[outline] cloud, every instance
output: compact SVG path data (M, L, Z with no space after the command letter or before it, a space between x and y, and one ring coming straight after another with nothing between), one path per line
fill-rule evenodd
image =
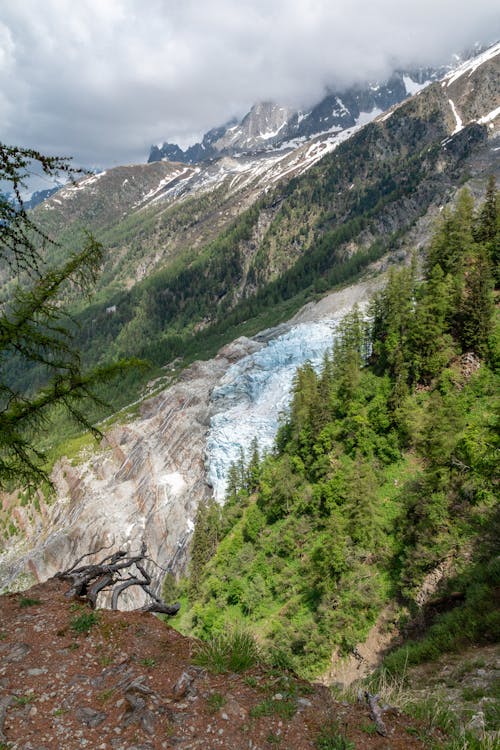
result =
M497 0L422 0L418 3L400 0L262 0L79 0L3 0L0 10L0 131L5 142L32 146L48 152L73 154L78 164L107 165L145 160L150 143L172 140L186 144L211 127L246 112L254 101L270 99L295 106L307 106L320 98L326 86L341 88L361 80L383 78L396 66L423 65L447 62L452 54L476 42L493 42L492 31L500 28L500 13Z

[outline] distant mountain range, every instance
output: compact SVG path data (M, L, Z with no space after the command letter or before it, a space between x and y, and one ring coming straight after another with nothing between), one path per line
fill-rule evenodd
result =
M206 133L201 141L183 150L176 144L166 142L161 146L151 146L148 162L165 160L190 164L200 163L222 156L239 156L292 148L313 137L322 134L340 132L373 117L414 94L426 85L442 77L448 69L442 68L437 69L427 68L410 71L396 71L386 82L354 86L341 92L329 90L325 97L308 111L295 110L269 101L255 104L241 120L233 119L224 125L212 129Z
M271 105L257 106L242 126L223 127L214 143L251 148L251 138L270 147L253 155L226 155L194 165L162 161L113 168L64 187L34 209L33 221L58 242L51 259L56 264L82 245L82 228L88 227L104 247L104 267L90 305L70 290L75 309L75 342L88 366L101 362L103 357L138 356L153 363L141 383L125 379L109 398L116 407L133 402L141 385L154 376L149 388L159 390L172 378L176 368L197 360L207 360L179 378L179 389L158 396L158 416L150 401L141 414L145 425L120 431L91 468L65 465L60 468L61 497L74 496L59 515L60 505L43 506L43 513L20 506L7 524L0 510L0 585L10 587L24 568L41 580L114 537L118 545L144 538L158 563L182 571L198 502L210 492L206 471L208 426L215 407L210 398L226 369L245 354L240 337L256 350L253 334L287 320L304 304L340 284L348 284L374 261L376 271L397 263L427 243L436 217L464 183L481 195L489 175L500 174L500 48L499 44L379 115L389 89L332 97L315 119L333 130L290 146L296 116ZM226 356L208 360L223 346L238 338L236 349L226 349ZM397 94L406 97L410 83L402 76ZM193 396L193 379L208 376ZM38 372L27 372L23 382L37 382ZM358 124L341 129L337 122ZM23 553L16 542L23 537Z

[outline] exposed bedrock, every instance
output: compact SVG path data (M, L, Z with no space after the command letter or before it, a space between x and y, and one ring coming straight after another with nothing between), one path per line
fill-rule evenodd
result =
M42 506L34 521L25 524L25 538L9 543L0 555L0 588L23 588L33 582L47 579L89 551L105 547L136 549L145 540L151 557L163 567L177 575L185 569L189 542L199 501L213 494L222 500L227 470L242 448L246 451L255 435L263 449L270 447L277 429L279 416L288 404L290 387L296 367L307 360L319 364L325 350L331 346L336 322L356 303L365 303L377 281L356 285L306 306L287 324L264 332L251 339L241 338L226 346L212 360L195 363L184 372L176 383L142 404L139 417L110 429L99 447L75 465L63 458L52 472L57 494L54 504ZM125 604L134 608L142 603L131 594Z

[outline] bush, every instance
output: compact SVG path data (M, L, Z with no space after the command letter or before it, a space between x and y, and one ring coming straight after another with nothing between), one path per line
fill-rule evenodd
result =
M195 664L215 673L242 672L256 665L260 660L260 651L254 638L250 633L240 630L235 630L227 633L221 633L200 644L193 660Z
M315 746L318 750L354 750L355 744L346 738L344 734L340 731L337 723L334 722L324 728L316 739Z
M70 625L73 630L78 633L88 633L93 625L98 624L98 615L94 612L90 612L88 613L84 613L80 615L73 618Z

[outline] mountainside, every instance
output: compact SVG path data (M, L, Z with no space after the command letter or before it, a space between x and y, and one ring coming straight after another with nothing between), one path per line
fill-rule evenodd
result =
M390 247L394 253L414 242L425 242L431 218L464 179L483 180L488 173L498 171L499 153L495 146L498 129L498 93L499 45L443 82L433 84L366 126L315 139L286 154L253 157L224 158L194 166L163 162L115 169L89 178L56 194L35 210L36 220L68 248L78 241L77 229L90 223L106 249L106 261L94 305L81 312L81 346L92 362L110 347L114 354L129 353L141 339L143 353L159 364L198 348L201 339L213 354L231 327L236 337L238 324L269 312L267 325L276 321L281 303L298 308L308 295L323 291L347 278ZM265 325L256 321L243 332L255 332ZM419 226L411 240L407 233Z
M205 161L226 155L230 156L247 154L278 149L289 149L314 136L341 131L353 127L362 119L368 119L368 115L382 112L440 77L444 71L425 70L408 73L398 71L387 82L353 87L341 93L329 92L324 98L308 111L298 111L270 102L262 102L253 106L240 122L234 120L205 134L201 143L197 143L183 151L176 144L165 143L160 147L152 145L148 161L152 162L161 160L178 161L191 164Z
M313 141L286 155L246 162L222 160L195 167L165 162L113 169L66 187L33 211L37 223L61 241L64 252L78 241L77 228L90 225L106 247L107 261L95 300L74 313L79 324L75 339L89 363L124 354L147 356L157 367L156 391L169 382L169 372L159 368L179 357L172 372L196 358L213 356L222 344L244 334L248 336L290 317L303 303L337 283L345 283L375 259L384 257L383 265L394 262L429 239L433 217L464 179L481 192L487 175L499 169L498 146L499 45L355 132ZM208 479L203 467L209 415L199 418L201 440L188 461L200 467L179 495L184 523L177 510L173 546L165 547L167 558L189 528L199 496L193 488ZM142 528L150 512L136 520L135 497L162 498L162 484L154 472L143 478L152 487L143 496L130 486L126 493L132 500L127 528ZM142 379L124 378L119 394L105 393L116 404L126 404L136 397ZM225 469L209 467L210 483L216 483L234 456L235 448L217 449ZM174 457L158 474L175 475L181 459ZM26 383L38 382L39 372L19 373ZM111 481L105 489L109 496L124 496ZM112 477L126 458L119 448ZM31 525L21 515L10 531ZM211 390L226 369L210 365L216 377ZM218 388L220 411L227 410L228 402ZM160 424L163 419L162 402L169 403L169 396L158 398ZM243 447L247 447L253 435L248 429ZM68 555L77 550L69 543L64 545ZM107 534L107 520L103 524L98 536ZM156 512L162 514L162 503L155 499ZM99 500L102 489L88 495ZM73 536L80 545L77 522ZM175 396L182 409L185 397ZM218 440L226 428L221 421ZM136 444L123 436L122 444Z
M437 82L394 111L390 118L380 115L372 129L360 127L379 112L371 100L363 110L361 94L358 98L363 115L355 114L340 130L307 139L290 150L228 156L194 164L162 162L112 169L61 190L35 210L37 221L66 247L74 247L79 240L78 230L90 225L107 249L107 263L99 284L104 298L109 299L114 290L129 288L159 269L174 268L200 263L203 252L211 253L211 243L221 237L249 207L260 201L253 215L242 219L247 237L229 265L238 265L237 276L231 278L237 297L251 295L263 282L280 274L317 245L333 223L362 216L375 207L377 214L387 213L382 204L371 203L375 194L396 209L382 226L345 229L351 236L342 243L351 256L356 249L365 248L379 235L404 229L404 214L410 213L408 224L434 204L445 201L458 176L463 160L487 146L487 134L494 137L495 110L498 105L498 45L468 74L439 89ZM302 181L285 190L285 184L306 173L321 160L321 165ZM305 186L315 180L324 186L308 196L304 207ZM484 130L472 128L472 123L492 115ZM432 185L413 192L412 185L432 178ZM275 108L262 107L259 117L270 117ZM417 166L432 143L432 149L420 172ZM457 117L469 128L467 135L459 132ZM383 180L377 169L382 159L387 173ZM484 159L496 162L496 152L486 151ZM458 136L454 145L441 143L451 135ZM471 164L472 174L480 168Z
M0 741L4 746L76 750L81 748L163 750L175 748L219 748L229 750L280 746L295 750L336 747L382 750L389 739L392 750L417 750L425 746L417 735L420 725L394 709L383 713L388 738L377 735L368 706L335 701L326 688L306 682L259 660L256 654L242 653L248 664L238 663L239 653L226 669L221 663L200 667L197 662L200 643L184 637L151 615L143 613L94 612L81 603L67 600L64 584L53 579L21 595L0 596Z
M66 186L32 211L34 221L61 244L51 250L53 263L79 245L78 230L90 227L105 247L105 269L91 303L70 289L74 340L88 366L125 355L147 357L151 369L124 374L118 389L101 390L115 413L101 424L105 437L99 447L59 419L51 434L39 435L56 488L16 489L0 498L0 587L20 591L100 547L133 547L144 541L163 571L151 586L183 601L177 625L187 633L210 639L231 626L249 628L275 665L335 681L342 658L358 659L364 640L378 644L370 665L380 664L382 648L407 643L386 657L385 667L393 676L442 652L498 640L498 566L494 556L498 525L494 415L498 357L493 289L497 283L499 204L491 176L500 175L500 44L366 123L311 139L289 151L227 156L195 164L161 161L109 170ZM263 106L245 126L248 137L279 129L289 114ZM15 357L5 363L13 379L27 389L43 383L44 367L20 368ZM498 715L485 703L482 728L498 731ZM131 592L124 606L139 604Z
M475 212L469 192L461 192L454 212L446 213L428 249L422 282L418 283L415 265L390 274L386 286L374 296L367 321L356 308L339 325L331 353L325 356L319 371L310 362L300 367L294 379L290 412L280 426L272 452L262 456L257 445L231 468L223 509L213 502L199 508L194 535L190 576L181 589L186 599L180 626L200 636L224 630L231 623L245 624L292 668L303 674L316 675L342 655L358 653L357 648L384 615L387 630L397 634L397 621L404 611L418 638L399 653L388 656L385 663L394 675L441 652L458 650L472 643L497 641L500 636L498 597L500 580L495 545L499 527L495 419L498 407L498 325L493 288L500 247L500 202L491 181L486 200ZM432 599L440 601L442 609L432 614ZM499 729L495 716L489 729Z

